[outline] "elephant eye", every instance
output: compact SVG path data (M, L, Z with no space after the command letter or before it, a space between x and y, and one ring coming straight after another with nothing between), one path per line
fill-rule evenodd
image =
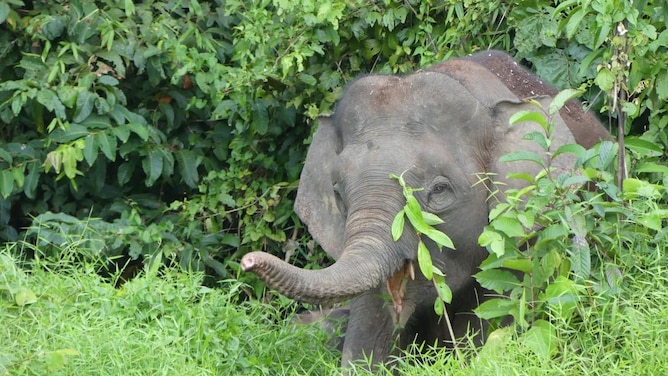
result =
M347 217L347 209L345 204L341 195L341 189L338 183L333 184L333 192L334 190L336 204L339 211L343 216L343 217Z
M456 200L454 187L449 178L441 176L434 180L427 192L427 208L434 213L440 213L449 208Z
M439 181L432 186L429 192L430 196L433 194L440 194L450 192L454 191L453 190L451 183L448 181Z

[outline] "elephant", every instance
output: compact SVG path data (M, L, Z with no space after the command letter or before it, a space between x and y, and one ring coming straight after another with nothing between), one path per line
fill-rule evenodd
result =
M532 97L546 108L557 91L523 68L504 52L486 51L462 58L455 58L405 76L368 74L350 83L330 116L321 116L304 164L294 208L313 237L335 261L331 266L318 270L303 270L265 252L250 252L243 256L240 265L242 270L256 273L272 288L291 299L316 304L328 304L350 300L347 327L343 344L341 366L362 359L383 363L414 342L447 347L461 337L473 332L475 345L483 342L488 325L471 312L490 295L472 278L489 252L478 244L478 238L488 220L488 213L503 197L488 199L490 187L480 183L480 173L491 174L499 187L520 189L526 181L506 177L509 172L522 172L535 175L540 171L537 164L520 161L501 163L498 158L512 151L524 150L546 154L537 144L522 138L527 133L542 130L538 124L527 122L509 125L509 117L521 110L538 111L524 100ZM401 187L389 174L402 174L408 186L422 188L413 192L423 210L439 216L444 222L436 227L452 239L455 249L438 249L435 243L425 240L435 266L443 271L454 298L446 308L456 336L451 339L444 320L434 313L434 303L437 293L432 282L415 272L418 236L406 222L402 237L395 243L390 230L393 219L406 203ZM576 142L587 148L610 135L592 114L583 111L579 101L569 101L554 118L553 148ZM572 169L574 159L563 153L551 163L557 172Z

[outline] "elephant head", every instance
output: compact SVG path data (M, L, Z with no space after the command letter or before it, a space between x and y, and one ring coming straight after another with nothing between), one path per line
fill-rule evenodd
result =
M436 294L431 283L419 275L407 281L401 296L401 311L398 316L388 303L386 285L398 274L405 274L416 257L417 235L407 227L400 240L394 243L390 231L392 220L405 203L401 188L389 175L403 173L408 186L424 188L414 193L424 210L438 215L445 222L437 227L450 236L456 248L440 250L428 243L434 264L443 271L454 296L449 312L460 335L468 326L480 329L479 321L471 315L452 315L459 312L470 312L485 296L472 277L488 252L477 244L477 238L488 221L488 212L498 200L488 200L489 193L484 184L477 184L482 173L494 173L494 180L506 187L521 187L521 181L505 178L509 172L539 173L538 165L526 162L500 163L498 158L511 151L526 150L544 154L537 144L522 139L526 133L541 130L539 125L531 123L509 124L509 118L519 110L537 110L518 98L501 79L483 65L469 59L456 59L404 77L374 75L363 77L350 84L332 116L321 117L302 172L295 209L324 250L337 261L323 270L302 270L266 253L254 252L245 255L241 262L243 270L256 272L271 287L293 299L318 304L338 302L353 298L343 352L343 363L372 355L374 360L383 361L391 353L394 343L401 347L415 339L445 342L451 340L433 312L433 304ZM561 118L556 116L553 147L574 142L573 134ZM557 168L571 168L573 161L562 155L552 165ZM546 109L552 98L539 96L538 100Z

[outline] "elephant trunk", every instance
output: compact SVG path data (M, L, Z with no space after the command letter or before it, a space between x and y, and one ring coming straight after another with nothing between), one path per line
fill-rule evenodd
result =
M368 258L368 250L360 248L347 248L340 259L327 268L319 270L307 270L296 267L272 255L262 252L252 252L245 255L241 261L241 270L254 272L264 280L269 287L292 299L313 304L329 304L344 301L377 287L402 266L403 260L397 257L372 259Z
M343 235L344 249L335 263L326 268L318 270L307 270L296 267L272 255L261 252L250 252L241 259L241 270L254 272L264 280L269 287L292 299L313 304L328 304L344 301L376 288L387 281L394 273L404 266L405 260L410 257L404 250L406 240L411 236L404 236L401 242L395 243L392 239L389 222L402 207L403 201L395 199L399 197L398 187L392 186L388 191L362 189L350 200L351 208L346 223L346 229ZM382 179L390 181L385 175ZM367 181L372 178L366 175ZM356 193L351 189L351 194Z

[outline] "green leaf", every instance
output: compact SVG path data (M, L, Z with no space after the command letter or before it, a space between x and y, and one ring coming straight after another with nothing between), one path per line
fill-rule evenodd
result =
M188 150L179 150L175 155L178 163L179 171L183 180L189 187L193 188L197 188L197 183L199 179L198 168L201 161L201 157L195 155L194 151Z
M618 149L618 144L611 141L606 141L601 142L598 146L598 156L599 156L598 160L599 164L598 168L602 170L607 169L614 160Z
M130 128L125 124L120 124L112 128L113 133L121 142L125 143L128 141L130 134Z
M499 294L503 293L506 291L511 290L519 286L520 282L514 274L508 271L496 269L491 269L487 270L481 271L474 275L475 279L479 282L482 287L492 290Z
M624 194L625 199L632 199L640 197L644 197L652 199L658 199L662 196L662 192L666 189L663 186L650 183L646 181L634 178L626 178L622 183Z
M148 126L147 126L143 124L135 122L131 122L127 124L127 125L130 130L136 134L144 141L148 140L149 134Z
M523 122L534 122L539 124L545 131L547 128L547 122L544 115L540 113L534 111L530 111L522 110L524 111L519 111L512 115L509 120L509 125L514 125Z
M575 282L563 276L559 276L545 289L544 298L552 307L554 311L561 319L565 320L571 317L577 306L579 299L577 288Z
M432 262L431 255L428 249L421 240L418 243L418 261L419 267L422 273L426 279L431 280L433 276L433 267Z
M8 4L4 2L0 3L0 24L4 23L7 19L11 10Z
M451 303L453 296L452 291L448 285L446 284L445 277L434 272L433 279L434 285L437 291L439 299L440 299L446 303Z
M257 102L254 106L252 114L252 128L256 133L260 135L264 135L267 133L269 126L269 118L267 110L265 106L261 102Z
M3 161L9 164L12 164L13 162L13 158L11 154L6 150L2 148L0 148L0 161Z
M627 137L624 141L624 146L628 149L632 151L642 157L651 157L660 156L664 155L664 149L659 145L650 141L645 140L638 137Z
M21 307L37 302L37 297L35 293L31 290L29 289L22 289L16 293L14 297L14 300L17 305Z
M662 216L657 213L647 213L642 215L638 218L638 222L642 225L653 230L658 231L662 231L663 227L662 226Z
M73 119L74 122L77 123L83 122L92 113L97 95L90 92L86 90L80 90L77 97L75 113Z
M299 73L298 76L299 80L310 86L313 86L317 84L317 80L311 75L303 73Z
M451 239L444 233L431 227L429 227L423 234L425 235L435 242L439 247L439 248L444 247L454 250L456 249Z
M13 176L10 170L0 170L0 195L6 200L11 194L13 190L14 185L14 181Z
M635 167L634 171L638 173L662 173L668 176L668 166L652 162L641 162Z
M517 213L517 218L525 229L531 229L534 227L535 219L535 213L531 211L523 211L525 212L521 212Z
M566 89L559 92L552 100L549 106L548 111L549 116L553 116L558 113L561 108L565 105L565 103L572 99L576 98L580 96L584 93L584 90L578 89Z
M489 335L484 344L482 348L481 353L476 356L484 357L488 354L492 354L492 356L496 356L506 348L507 344L512 341L515 333L515 328L511 327L502 327L492 331Z
M501 162L508 162L525 161L529 161L534 162L544 168L545 168L545 163L543 159L537 154L533 152L527 151L516 151L504 155L498 160Z
M566 153L571 154L579 158L585 157L586 153L586 149L578 144L563 144L553 153L553 157Z
M150 150L147 156L142 159L142 168L146 176L145 185L150 188L161 175L163 170L163 160L162 155L160 151L154 148Z
M576 237L572 240L573 244L569 253L569 260L571 264L571 269L574 275L582 279L589 279L591 272L591 253L590 248L585 239L581 239Z
M108 160L115 161L117 146L116 137L108 132L100 132L95 135L96 140L100 150L101 150Z
M474 311L475 314L482 319L487 320L495 318L509 316L512 312L518 308L518 301L505 298L494 298L486 301L479 305Z
M83 137L87 136L89 134L89 130L85 127L79 124L69 124L65 129L59 128L50 133L49 138L53 141L57 143L65 143L76 140Z
M580 28L580 24L586 14L585 10L580 5L571 11L566 24L565 28L566 32L567 40L572 40L575 34Z
M516 258L514 259L504 259L502 263L503 267L508 269L520 271L525 273L529 273L533 268L533 264L531 260L525 259Z
M604 67L599 70L599 71L594 81L601 90L605 92L610 92L614 86L615 78L614 74Z
M536 132L530 132L523 136L523 139L535 142L536 143L541 146L544 150L548 150L549 147L551 143L551 141L547 139L544 133L535 131Z
M60 100L67 108L72 108L76 105L78 90L71 86L64 86L57 89L57 93Z
M50 89L42 89L37 92L36 97L37 101L50 111L55 113L56 117L63 119L66 117L65 111L65 107L59 99L55 92Z
M25 178L25 170L26 164L22 164L15 167L11 168L10 169L10 170L14 179L15 184L18 189L21 189L23 186Z
M83 173L77 169L78 162L83 160L83 151L84 145L75 140L75 143L71 145L60 145L64 147L61 149L62 157L62 167L64 172L68 179L73 180L78 175L83 175Z
M414 229L420 233L424 233L427 231L428 227L424 220L422 215L422 211L418 202L411 194L406 199L406 204L404 210L410 222Z
M503 202L498 204L493 208L492 208L489 213L488 218L491 222L493 220L506 211L510 206L508 203Z
M79 354L76 350L70 349L61 349L54 351L49 351L45 352L44 357L44 362L46 367L49 371L53 371L58 370L64 367L67 362L67 358L70 356L75 356Z
M135 165L134 161L131 161L127 163L122 163L119 167L117 173L117 179L119 186L123 186L129 182L134 172Z
M664 101L668 100L668 73L664 68L659 75L656 80L656 92L660 100ZM661 33L662 35L666 34L668 40L668 28Z
M35 198L35 191L37 187L39 180L41 170L39 163L35 162L30 164L28 168L28 173L25 177L23 189L24 193L28 198L33 199Z
M440 299L435 299L434 302L434 310L437 315L437 316L442 317L445 313L445 306L444 302Z
M533 323L531 328L522 336L523 342L526 346L534 352L538 357L544 361L548 361L557 350L557 339L554 327L550 322L543 320L538 320Z
M404 228L404 216L405 212L402 208L397 214L392 222L391 231L393 239L396 243L401 236Z
M98 154L99 148L97 141L97 139L94 134L90 134L86 136L84 149L83 151L84 157L89 166L92 166L95 162L97 158Z
M505 240L502 235L497 232L486 227L479 237L478 240L479 245L486 248L491 252L499 257L503 256L505 252Z
M557 269L563 262L563 257L560 252L553 248L543 256L540 260L540 268L537 273L534 273L534 283L539 284L547 283L550 280Z
M490 224L493 228L499 232L504 234L509 237L523 237L525 234L525 230L524 228L518 219L505 216L501 216L492 221Z
M427 225L433 226L438 225L444 223L444 222L441 218L436 215L432 213L422 211L422 215L424 220Z

